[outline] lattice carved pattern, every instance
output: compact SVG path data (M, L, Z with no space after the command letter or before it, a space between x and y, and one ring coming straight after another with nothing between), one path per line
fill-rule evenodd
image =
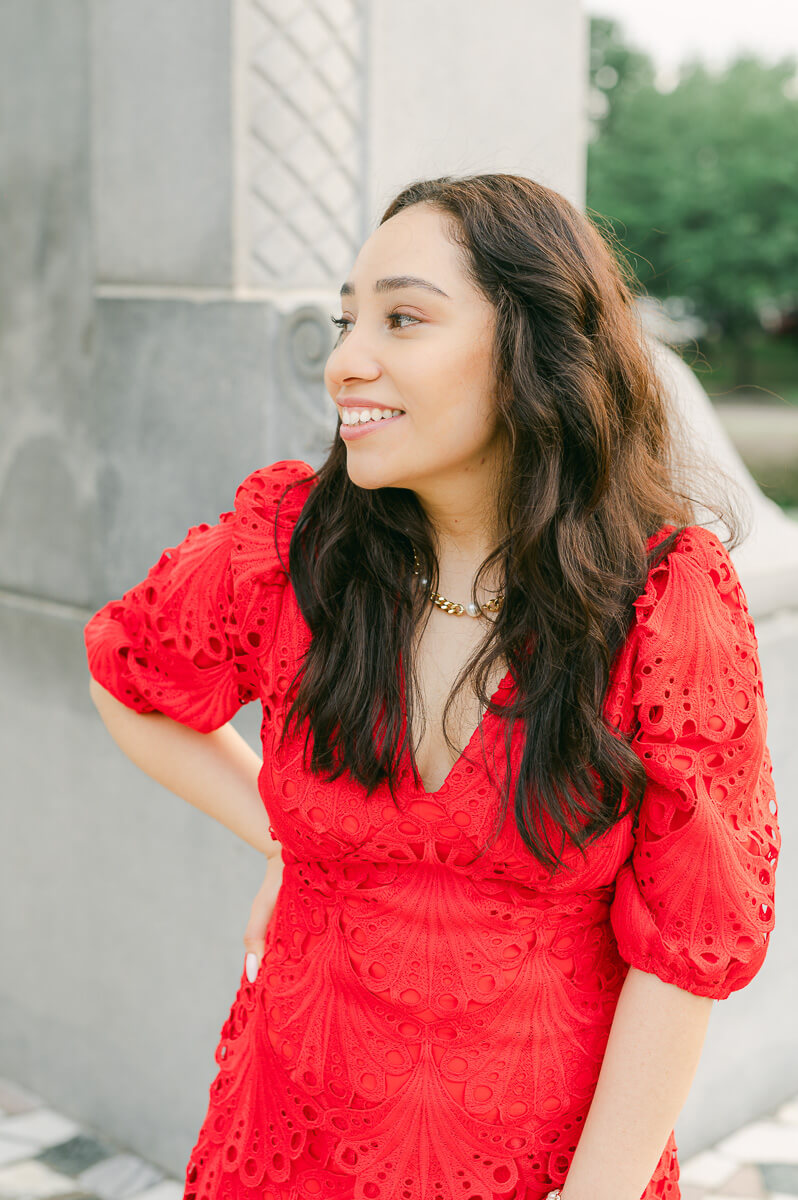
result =
M245 135L243 141L248 249L245 259L248 286L322 286L343 278L362 239L364 182L362 169L365 101L363 40L364 0L243 0L246 67Z

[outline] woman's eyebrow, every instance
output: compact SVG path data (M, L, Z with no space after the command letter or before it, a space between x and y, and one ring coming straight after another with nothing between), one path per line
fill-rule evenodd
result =
M445 298L450 299L447 293L431 282L411 275L401 275L381 278L375 282L374 292L386 292L403 288L413 287L424 288ZM341 286L340 296L353 296L355 291L353 284L348 281Z

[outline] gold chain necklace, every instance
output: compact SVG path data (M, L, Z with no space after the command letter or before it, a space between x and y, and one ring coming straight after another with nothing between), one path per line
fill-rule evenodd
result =
M484 604L479 605L470 600L466 605L448 600L433 589L429 589L429 595L435 605L444 611L458 616L465 614L478 618L487 612L498 612L504 601L504 589L500 590L497 594ZM413 549L415 567L412 574L419 576L421 572L421 568L415 548ZM426 587L429 582L428 577L421 577L421 584Z

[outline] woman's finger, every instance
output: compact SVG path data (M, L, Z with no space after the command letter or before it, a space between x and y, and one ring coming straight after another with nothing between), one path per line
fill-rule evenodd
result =
M282 861L279 857L269 860L264 880L253 901L243 939L247 952L245 958L245 971L248 981L254 982L264 953L266 928L274 908L282 877Z

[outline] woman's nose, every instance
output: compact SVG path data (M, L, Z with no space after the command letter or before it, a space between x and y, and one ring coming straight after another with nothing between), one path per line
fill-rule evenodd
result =
M379 376L381 369L369 335L361 328L360 332L354 325L340 343L333 348L328 359L328 371L330 378L342 386L351 379L373 379Z

